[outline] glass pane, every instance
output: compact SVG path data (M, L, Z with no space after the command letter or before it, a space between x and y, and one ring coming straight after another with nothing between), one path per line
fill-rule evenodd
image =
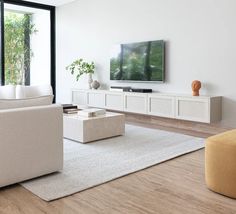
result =
M50 84L50 12L46 10L37 9L9 4L4 4L5 11L4 11L5 51L5 84L24 85Z

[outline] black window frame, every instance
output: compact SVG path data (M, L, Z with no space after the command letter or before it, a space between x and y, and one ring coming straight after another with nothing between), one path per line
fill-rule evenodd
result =
M50 59L51 63L50 72L51 85L53 90L54 96L54 102L56 98L56 21L55 6L54 6L43 4L33 2L29 2L21 0L0 0L0 8L1 6L0 13L1 24L0 35L1 33L0 49L1 53L0 54L0 68L1 66L0 79L1 85L5 85L5 66L4 41L4 3L33 8L46 10L50 11Z

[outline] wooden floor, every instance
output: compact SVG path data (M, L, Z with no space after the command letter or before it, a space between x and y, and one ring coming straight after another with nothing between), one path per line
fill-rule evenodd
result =
M204 149L191 153L155 166L121 178L96 187L50 203L45 202L22 187L18 185L11 186L0 190L0 214L16 214L20 213L31 214L47 213L60 214L72 214L76 213L83 214L91 214L95 213L110 214L122 213L127 214L197 214L201 213L208 214L236 214L236 200L231 199L212 192L206 188L204 180ZM169 130L197 136L205 137L226 130L218 126L209 126L202 124L193 124L184 122L180 124L176 121L169 122L165 120L153 118L136 118L131 115L127 115L127 122L133 124Z

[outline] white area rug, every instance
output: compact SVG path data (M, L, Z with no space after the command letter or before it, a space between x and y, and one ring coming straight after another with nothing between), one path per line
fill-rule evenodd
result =
M87 144L82 144L67 140L64 140L64 169L62 172L53 174L28 181L20 184L30 191L44 200L49 201L70 195L120 177L129 174L184 154L204 148L204 140L200 138L169 132L153 129L144 128L130 125L126 125L126 135L118 137L103 140Z

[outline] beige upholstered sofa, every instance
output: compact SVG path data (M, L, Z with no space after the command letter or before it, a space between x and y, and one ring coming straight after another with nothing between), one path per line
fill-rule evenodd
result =
M28 87L19 86L17 91L15 86L1 86L0 89L0 187L20 182L29 179L61 170L63 166L63 127L62 108L60 105L52 104L52 92L50 87L26 86ZM18 97L21 99L16 99L16 92Z

